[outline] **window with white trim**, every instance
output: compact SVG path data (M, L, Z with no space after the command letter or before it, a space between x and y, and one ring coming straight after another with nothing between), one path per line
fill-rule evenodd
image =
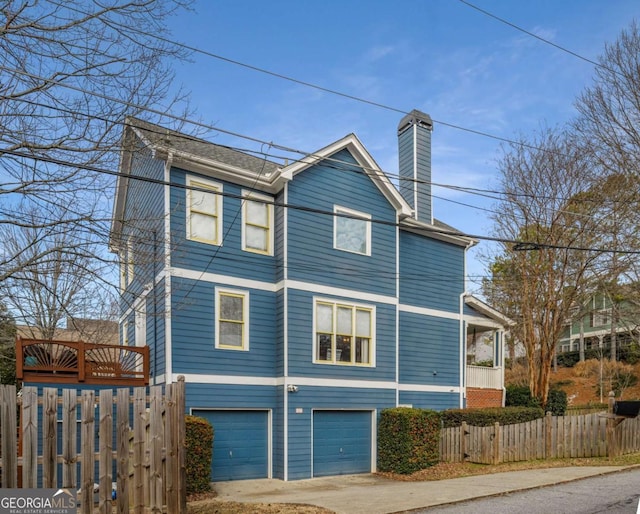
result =
M134 276L134 259L133 240L131 236L127 239L126 250L126 284L128 285L132 283Z
M249 350L249 315L248 311L249 301L249 293L244 291L216 289L216 309L215 318L216 332L215 347L222 349L245 350Z
M134 305L134 338L135 346L141 347L146 345L146 334L146 298L143 298Z
M188 176L187 181L186 202L187 206L186 221L187 237L188 239L210 244L218 245L222 243L221 235L222 231L222 185L203 179Z
M253 192L243 191L243 212L242 235L242 249L246 251L268 255L273 255L273 199L265 196L259 195Z
M357 365L374 366L375 343L374 332L375 308L321 300L314 300L315 317L314 322L315 345L314 354L314 362L325 364Z
M338 206L334 206L334 248L344 251L365 255L371 255L371 217L369 214Z
M122 324L122 345L124 346L128 346L129 344L129 335L128 331L129 329L129 325L128 321L124 321Z

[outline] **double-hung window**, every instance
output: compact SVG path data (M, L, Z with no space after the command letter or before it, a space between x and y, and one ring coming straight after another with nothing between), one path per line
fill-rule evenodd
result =
M374 340L375 308L321 300L316 300L314 304L315 314L315 339L314 362L326 364L361 365L374 366L375 345Z
M334 248L344 251L365 255L371 255L371 215L339 206L334 206Z
M273 207L272 203L273 199L265 196L259 195L253 192L243 191L243 213L242 236L242 249L246 251L268 255L273 255Z
M215 245L219 245L223 242L221 238L222 228L222 185L207 180L194 177L187 177L187 186L186 196L187 212L186 216L187 238L193 240Z
M223 349L244 350L249 350L249 293L245 291L228 290L216 289L216 332L215 347Z

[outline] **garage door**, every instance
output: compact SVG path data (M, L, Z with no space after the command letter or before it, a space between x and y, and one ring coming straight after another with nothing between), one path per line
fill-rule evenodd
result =
M313 418L313 475L317 477L346 474L366 473L371 471L371 422L372 416L370 411L315 411Z
M268 478L268 411L200 411L194 410L193 414L207 419L214 428L214 444L212 466L212 481L220 481L263 478Z

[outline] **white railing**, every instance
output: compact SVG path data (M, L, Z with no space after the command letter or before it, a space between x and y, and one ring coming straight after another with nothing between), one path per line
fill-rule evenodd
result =
M504 382L503 367L488 367L468 365L466 367L466 386L469 387L496 389L502 389Z

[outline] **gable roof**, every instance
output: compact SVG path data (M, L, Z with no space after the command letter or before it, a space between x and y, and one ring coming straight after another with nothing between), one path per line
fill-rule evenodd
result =
M346 136L282 169L281 174L288 179L292 179L298 174L305 170L345 149L349 151L365 174L371 178L373 182L391 204L398 212L400 218L411 217L412 211L410 206L390 181L387 175L383 172L355 134L351 133Z
M486 318L504 327L512 326L516 323L511 319L488 304L476 297L470 294L466 294L464 297L465 306L466 305Z
M122 217L124 213L132 155L136 139L152 152L152 156L169 164L221 180L225 180L273 194L281 190L286 182L293 180L297 174L345 149L349 151L363 171L373 182L390 204L396 209L401 228L428 237L467 247L473 246L478 241L462 235L456 230L435 219L433 225L412 219L413 210L354 133L351 133L325 147L298 160L289 165L282 165L262 157L257 157L246 151L241 151L211 142L129 116L126 121L122 139L122 150L113 211L110 246L114 252L118 245L116 237L122 230Z

